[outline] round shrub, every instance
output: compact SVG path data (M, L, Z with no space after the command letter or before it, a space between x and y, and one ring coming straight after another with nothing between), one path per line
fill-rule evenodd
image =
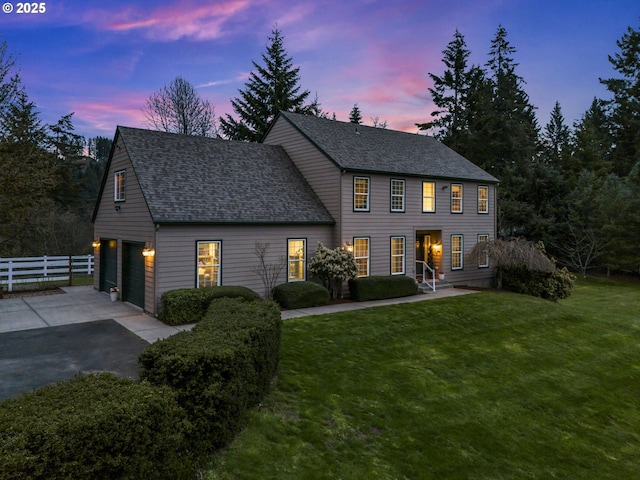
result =
M217 287L194 288L177 289L165 292L161 298L161 308L158 317L160 320L169 325L181 325L200 322L212 300L225 297L230 298L242 298L246 300L255 300L261 298L259 294L249 288L241 286L215 286Z
M303 308L327 305L330 300L330 295L328 290L323 286L313 282L304 281L281 284L275 287L273 295L275 301L284 308L291 309Z
M130 479L151 478L193 478L194 470L187 441L191 428L184 411L177 403L170 389L117 377L113 374L104 373L96 375L86 375L0 402L0 470L2 479L85 479L108 478Z

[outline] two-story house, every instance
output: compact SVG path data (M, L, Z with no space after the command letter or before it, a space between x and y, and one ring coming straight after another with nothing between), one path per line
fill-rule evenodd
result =
M265 261L285 264L279 282L307 280L306 266L319 241L329 247L344 246L354 251L360 276L405 274L419 278L431 247L433 263L454 285L489 285L494 275L487 258L469 258L468 253L476 243L496 237L496 179L431 137L289 113L281 112L260 144L187 136L118 126L93 218L96 261L95 287L102 291L118 285L123 299L156 314L161 294L171 289L215 285L244 285L262 294L264 289L261 277L254 271L258 261L255 251L256 242L269 245Z

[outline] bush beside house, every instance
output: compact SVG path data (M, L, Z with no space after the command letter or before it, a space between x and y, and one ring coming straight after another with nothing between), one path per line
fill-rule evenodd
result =
M417 292L417 283L411 278L404 275L394 275L392 276L373 276L350 279L348 282L351 299L358 301L365 301L392 298L415 295Z
M291 282L278 285L274 289L273 296L275 301L284 308L291 309L328 305L330 300L330 295L328 290L323 286L313 282L305 281L299 282Z
M158 318L165 323L169 325L181 325L195 323L202 319L212 301L217 298L242 298L248 300L261 299L260 295L247 287L239 286L216 286L218 287L194 288L190 288L178 289L165 292L161 298L161 308Z
M280 311L275 303L261 300L248 302L241 299L222 298L212 302L203 319L190 331L182 332L150 345L139 357L140 377L154 384L169 386L175 393L179 403L186 411L188 417L194 426L192 441L197 451L204 452L226 445L243 426L248 412L267 392L278 365L281 329Z

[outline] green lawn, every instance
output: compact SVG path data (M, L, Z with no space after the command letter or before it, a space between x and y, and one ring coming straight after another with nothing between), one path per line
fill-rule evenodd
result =
M489 292L423 302L284 321L281 368L273 391L229 450L215 459L205 477L211 479L577 479L640 479L640 284L591 280L578 282L570 299L556 303L514 294Z

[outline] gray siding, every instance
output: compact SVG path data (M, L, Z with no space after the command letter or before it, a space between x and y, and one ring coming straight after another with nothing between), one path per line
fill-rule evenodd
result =
M405 273L410 276L416 275L415 261L416 257L416 233L421 232L429 232L432 236L432 243L442 243L442 258L435 258L440 268L445 272L447 281L457 284L471 284L482 283L493 276L493 269L477 267L477 261L467 257L470 251L477 242L477 234L488 234L490 239L495 238L495 185L489 185L489 214L477 214L477 183L469 182L453 182L436 179L380 175L375 174L367 175L347 173L344 178L342 194L342 201L345 206L343 214L344 221L341 242L352 242L353 237L370 237L370 275L387 275L391 273L390 246L392 236L405 236ZM370 212L353 211L353 176L366 176L370 178ZM391 212L390 197L390 182L392 178L405 180L405 213ZM463 234L464 260L464 269L451 271L451 244L450 237L455 234ZM423 181L435 181L436 209L435 213L422 213L422 185ZM451 183L461 183L463 187L463 213L455 214L450 212L450 199Z
M342 210L340 192L341 173L338 167L315 146L295 129L292 125L283 118L279 118L269 132L263 143L282 146L287 154L325 206L336 222L336 233L332 242L338 242L341 221L340 214Z
M104 189L94 222L94 238L109 238L118 240L118 248L117 283L122 286L122 241L140 242L153 244L154 238L154 226L147 206L131 163L122 142L118 139L106 176ZM154 279L153 256L145 259L145 309L153 313L153 309L146 306L152 307L154 302ZM125 202L114 202L114 173L121 170L125 170ZM99 289L100 269L100 261L98 254L95 262L96 268L94 275L94 287Z
M164 292L179 288L192 288L196 286L197 266L197 241L221 241L221 285L240 285L248 287L262 295L264 291L262 280L253 270L258 262L255 252L255 242L269 243L267 263L277 263L287 256L287 238L306 238L307 263L314 253L318 241L328 246L331 242L332 226L308 226L282 225L266 226L244 225L205 225L201 226L175 225L161 225L157 233L156 256L157 287L156 291L155 304L159 305L160 297ZM277 283L287 282L286 264Z

